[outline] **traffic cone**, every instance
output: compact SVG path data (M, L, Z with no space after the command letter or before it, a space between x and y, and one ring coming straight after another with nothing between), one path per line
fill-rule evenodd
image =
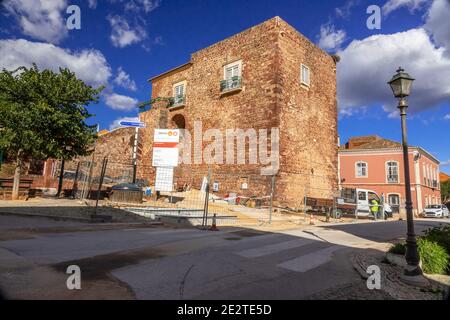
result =
M314 217L313 213L311 213L310 218L310 225L315 225Z
M214 214L212 220L212 225L210 229L208 230L213 231L219 231L219 230L216 225L216 214Z

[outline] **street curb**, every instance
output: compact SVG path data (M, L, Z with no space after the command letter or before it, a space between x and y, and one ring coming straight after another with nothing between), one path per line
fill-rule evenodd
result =
M392 264L397 265L401 267L406 267L407 265L404 255L395 254L388 252L386 254L386 259Z
M93 224L102 224L131 226L136 225L143 225L141 224L150 225L163 225L163 223L154 221L142 222L111 222L99 221L98 219L94 219L78 217L59 216L39 214L34 214L14 212L10 212L0 211L0 215L8 215L24 217L37 218L43 218L50 219L58 221L66 221L83 222Z
M89 218L74 217L62 216L47 215L41 214L31 214L27 213L11 212L0 211L0 215L9 215L25 217L29 217L46 218L59 221L67 221L86 222L91 223L94 221Z

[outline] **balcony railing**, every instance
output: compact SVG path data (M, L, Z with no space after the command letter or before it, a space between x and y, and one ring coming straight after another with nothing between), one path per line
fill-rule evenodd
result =
M232 77L231 79L223 80L220 82L220 89L222 93L233 91L241 89L242 82L242 78L238 76L234 76L236 77Z
M398 175L390 175L392 176L387 176L387 182L390 183L398 183L399 181Z
M172 98L171 99L170 107L180 107L185 105L186 100L186 96L184 95L179 95L181 96L176 96Z

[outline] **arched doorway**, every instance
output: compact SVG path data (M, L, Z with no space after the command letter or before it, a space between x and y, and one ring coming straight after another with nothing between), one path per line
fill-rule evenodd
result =
M174 116L173 116L171 120L171 126L174 128L181 129L185 129L186 127L186 123L185 118L182 114L178 114Z

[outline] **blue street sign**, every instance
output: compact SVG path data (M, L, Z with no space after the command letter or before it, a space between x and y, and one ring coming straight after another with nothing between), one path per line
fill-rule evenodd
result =
M124 121L120 121L119 124L120 126L125 127L131 127L144 128L146 127L145 123L141 122Z

